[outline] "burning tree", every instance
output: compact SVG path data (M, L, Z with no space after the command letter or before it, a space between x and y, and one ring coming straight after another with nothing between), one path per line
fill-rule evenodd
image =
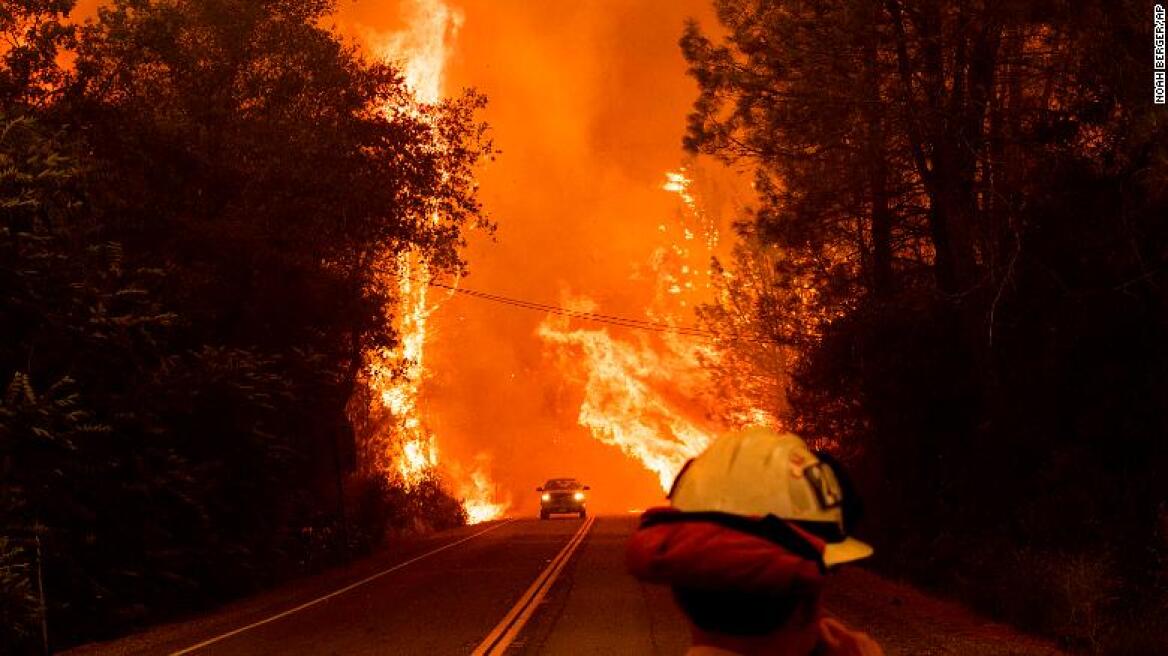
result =
M680 203L673 218L660 217L658 242L648 253L642 270L629 275L646 277L654 289L651 301L644 311L644 318L621 318L620 323L633 330L616 334L605 326L572 325L571 316L592 316L596 303L586 297L567 297L567 313L546 318L536 332L557 359L558 369L577 379L584 390L576 421L601 442L615 446L655 475L663 491L667 490L686 461L701 452L717 432L750 424L772 423L785 402L781 390L772 385L768 394L748 392L741 376L746 369L730 347L737 335L750 341L751 336L735 331L720 335L692 325L694 312L727 291L723 271L713 263L720 244L722 227L706 210L694 187L694 170L685 167L665 173L661 190L675 195Z
M468 217L477 217L477 227L490 229L490 224L481 216L477 204L466 204L465 190L475 189L472 167L479 157L492 151L484 136L486 126L479 124L469 157L449 159L435 171L440 182L450 193L428 197L429 202L411 209L418 224L446 237L441 248L408 243L388 244L378 260L374 284L395 302L385 313L386 324L393 326L398 340L393 345L371 343L366 351L367 366L363 378L365 393L357 395L353 408L361 427L362 465L369 473L397 480L409 488L438 477L453 481L469 522L477 523L500 516L508 505L496 500L494 490L481 466L469 468L442 458L438 437L427 425L420 392L427 374L425 355L431 315L437 308L428 288L437 275L462 275L465 264L451 248L462 244L460 229ZM473 113L484 105L486 99L470 90L456 99L443 99L445 65L464 17L440 0L407 3L409 28L403 32L369 35L370 47L377 57L401 69L410 97L385 103L381 109L388 117L405 116L430 129L431 151L440 154L463 151L467 144L466 126L473 125Z

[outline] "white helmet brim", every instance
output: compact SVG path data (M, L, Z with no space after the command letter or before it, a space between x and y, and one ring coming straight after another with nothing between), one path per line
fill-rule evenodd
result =
M842 542L830 543L826 544L823 555L824 566L830 567L867 558L874 553L873 548L866 543L851 537L847 537Z

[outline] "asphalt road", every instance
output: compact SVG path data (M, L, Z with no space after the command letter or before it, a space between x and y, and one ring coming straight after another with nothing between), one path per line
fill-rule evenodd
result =
M436 537L392 558L364 564L342 577L323 577L226 608L207 617L164 627L119 641L74 649L69 654L197 654L201 656L328 654L471 654L497 627L575 537L579 545L562 564L554 579L545 581L541 596L508 648L489 653L653 653L654 640L674 653L683 652L687 631L664 591L640 586L624 573L623 544L636 522L632 516L586 520L556 517L550 520L524 519L467 528ZM566 646L579 640L583 652Z
M586 654L684 654L689 634L666 589L639 584L624 572L624 544L637 522L633 516L592 519L513 520L451 531L339 571L296 583L190 621L165 626L116 642L92 645L68 652L75 656L99 654L297 655ZM889 654L1056 654L1051 646L981 619L959 607L857 570L834 577L827 594L828 609L880 639Z

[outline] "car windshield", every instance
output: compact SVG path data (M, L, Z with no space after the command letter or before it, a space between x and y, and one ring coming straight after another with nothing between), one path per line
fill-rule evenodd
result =
M544 488L547 490L566 490L577 489L581 487L581 484L575 479L551 479L545 484Z

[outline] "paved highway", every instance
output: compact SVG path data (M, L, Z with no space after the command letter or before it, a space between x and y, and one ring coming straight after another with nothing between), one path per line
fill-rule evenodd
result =
M665 589L639 584L624 572L624 544L637 522L633 515L594 519L511 520L451 531L340 570L290 585L232 605L203 618L162 627L112 643L90 645L70 652L71 656L139 654L221 656L270 654L295 655L587 654L684 654L688 630ZM956 606L855 569L834 577L827 594L828 608L880 639L890 654L1015 654L1022 656L1058 653L1048 645L987 622Z

